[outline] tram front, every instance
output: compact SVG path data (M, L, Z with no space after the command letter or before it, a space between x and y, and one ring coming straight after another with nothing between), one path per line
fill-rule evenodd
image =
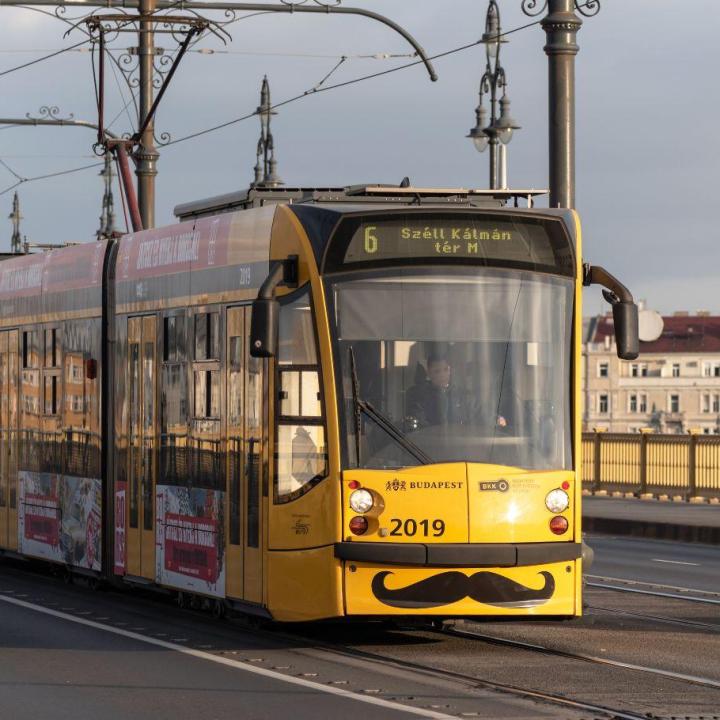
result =
M581 285L600 282L612 303L619 356L629 359L637 355L637 310L627 289L603 269L581 264L578 218L573 211L407 207L358 211L356 206L325 207L293 206L313 255L314 276L300 255L300 268L310 279L323 372L318 380L315 354L303 351L294 375L312 378L307 396L324 400L328 413L327 466L321 419L304 418L291 444L278 432L277 467L290 452L293 463L286 465L297 486L284 505L273 505L270 536L279 550L270 554L270 611L284 619L348 616L416 615L442 617L515 615L572 616L581 614L582 567L580 445L580 399ZM259 355L273 356L279 313L269 289L284 276L278 263L253 308L253 349ZM280 365L284 346L312 346L313 331L284 332L283 318L299 303L306 322L310 317L308 294L300 287L280 315ZM300 542L282 529L299 516L307 529ZM307 609L308 591L288 593L287 588L313 588L313 608ZM279 379L281 398L288 382Z
M558 211L516 211L431 214L405 211L382 215L345 217L331 237L324 259L325 294L331 326L342 448L343 541L335 546L335 556L344 561L345 605L350 615L421 614L450 616L538 614L564 616L581 615L580 347L582 266L579 260L579 234L574 213Z

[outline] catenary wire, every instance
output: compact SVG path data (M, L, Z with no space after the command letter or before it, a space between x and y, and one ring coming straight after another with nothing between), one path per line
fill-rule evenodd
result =
M423 63L423 60L416 60L402 65L322 87L318 85L283 101L273 104L270 109L273 110L288 105L311 95L345 87L416 66ZM163 147L167 147L217 131L259 115L257 109L247 114L217 125L189 134L166 143ZM430 56L428 60L440 59L458 53L483 44L482 39ZM539 19L522 25L497 35L498 39L540 24L543 20Z
M86 39L66 48L53 52L49 54L12 68L0 72L0 77L4 76L52 58L80 47L80 46L85 45L90 41Z
M35 181L57 177L66 175L101 166L105 163L100 162L96 162L91 164L65 170L27 178L23 178L12 185L0 191L0 196L2 196L23 184Z

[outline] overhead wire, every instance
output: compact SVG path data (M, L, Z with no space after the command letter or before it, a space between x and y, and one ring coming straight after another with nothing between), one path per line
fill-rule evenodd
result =
M102 162L96 162L91 164L69 169L21 179L17 182L1 191L0 192L0 196L4 195L19 186L30 182L52 178L66 175L97 167L105 164Z
M314 94L330 91L401 71L424 63L423 58L395 67L325 86L321 84L326 80L327 76L317 85L294 96L272 105L270 109L274 110L290 104ZM189 134L166 143L163 147L167 147L211 133L249 119L259 114L259 108L247 114L233 119L220 124ZM440 59L466 50L484 44L485 40L481 39L429 56L428 60ZM542 23L542 19L529 22L507 31L502 32L495 37L499 39ZM330 73L334 72L341 63L339 63ZM588 0L584 5L592 1Z
M86 39L66 48L61 49L41 57L20 65L0 72L0 77L4 76L52 58L75 49L90 42L90 40Z

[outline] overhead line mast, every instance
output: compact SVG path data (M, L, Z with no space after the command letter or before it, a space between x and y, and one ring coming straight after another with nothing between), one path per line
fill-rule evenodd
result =
M32 0L0 0L0 6L74 7L101 8L103 14L91 14L85 19L86 31L100 46L98 93L98 144L116 155L134 230L155 227L155 183L159 154L155 145L155 114L158 104L191 40L208 30L219 36L226 33L222 28L223 22L217 23L199 16L198 11L221 10L233 21L237 11L280 13L311 13L357 15L382 23L399 34L408 42L427 69L431 81L438 77L424 50L409 32L385 16L359 8L343 8L316 0L317 5L216 2L201 2L177 0ZM112 37L116 32L136 32L138 37L139 85L138 132L127 140L113 137L104 128L104 56L106 34ZM177 39L184 35L177 55L156 97L155 92L155 36L157 32L171 33ZM134 161L137 180L137 198L131 185L128 157ZM156 15L161 10L191 11L193 15ZM136 15L126 14L128 9L138 10ZM122 14L109 14L114 9L121 10ZM80 28L81 22L72 23L73 28Z

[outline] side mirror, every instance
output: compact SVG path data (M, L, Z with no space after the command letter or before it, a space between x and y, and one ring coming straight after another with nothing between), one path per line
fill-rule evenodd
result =
M604 287L603 296L612 306L617 354L620 359L627 360L635 360L639 354L639 328L638 309L629 290L616 278L602 267L585 264L583 268L583 285L599 284Z
M277 354L279 319L279 302L274 298L257 298L252 304L251 326L250 333L250 356L258 358L272 357Z
M639 354L639 332L638 309L637 305L633 302L615 302L612 306L615 336L618 358L625 360L633 360L637 358Z
M250 356L258 358L274 357L277 353L279 322L279 303L273 295L278 285L283 284L289 287L296 287L298 280L298 258L295 254L284 260L273 261L270 266L269 273L259 290L257 298L253 301L252 308L250 335Z

